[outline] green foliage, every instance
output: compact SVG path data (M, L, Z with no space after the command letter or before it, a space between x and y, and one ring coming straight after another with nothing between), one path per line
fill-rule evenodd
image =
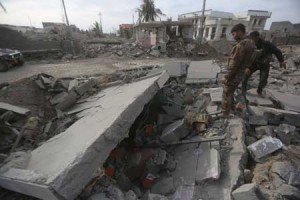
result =
M96 35L96 36L100 37L102 34L102 28L101 28L99 23L97 22L98 21L94 22L92 30L93 30L93 31Z
M165 14L159 9L155 7L154 0L143 0L143 2L139 9L138 7L137 10L138 13L139 11L140 16L139 16L142 21L146 22L151 21L155 21L156 18L160 16L165 16Z

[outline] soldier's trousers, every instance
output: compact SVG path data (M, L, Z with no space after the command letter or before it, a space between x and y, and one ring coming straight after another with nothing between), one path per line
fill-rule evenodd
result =
M234 100L234 93L238 86L242 80L245 72L241 71L237 73L233 77L227 78L223 83L223 92L221 105L222 109L225 114L229 114L232 110L234 110L235 105Z
M249 79L255 71L260 70L260 77L259 84L257 90L258 93L262 93L262 91L267 84L267 82L269 75L270 65L265 65L261 66L257 65L252 69L251 70L251 74L247 75L244 75L244 78L242 82L242 91L245 95L247 91L248 78Z

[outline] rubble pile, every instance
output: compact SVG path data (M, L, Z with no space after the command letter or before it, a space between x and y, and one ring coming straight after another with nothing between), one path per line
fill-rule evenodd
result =
M207 43L203 44L186 43L182 40L179 39L174 41L169 41L167 45L167 53L168 57L185 58L191 58L195 60L202 60L217 59L218 57L218 53L215 48L214 48Z
M299 90L299 73L297 61L298 55L287 53L285 56L288 65L286 69L279 69L279 65L276 61L272 63L272 68L270 72L269 83L265 90L264 97L258 96L254 89L249 90L247 96L249 103L246 110L249 127L245 140L250 157L249 156L248 168L244 170L245 184L232 193L235 200L250 199L300 199L300 188L295 181L295 177L299 174L300 168L300 148L299 144L300 134L299 130L300 126L299 121L300 117ZM250 87L257 87L260 76L253 76Z

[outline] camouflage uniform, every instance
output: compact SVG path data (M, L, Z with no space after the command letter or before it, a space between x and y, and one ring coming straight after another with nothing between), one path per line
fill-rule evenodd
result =
M223 110L225 114L229 114L231 110L234 110L234 93L243 78L245 68L251 66L252 63L254 59L254 55L255 45L253 41L249 39L243 38L235 43L232 48L230 56L228 60L228 73L225 77L223 83L223 92L221 105Z

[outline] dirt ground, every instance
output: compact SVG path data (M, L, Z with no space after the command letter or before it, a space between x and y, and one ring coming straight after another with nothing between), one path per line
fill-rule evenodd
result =
M65 61L49 61L43 60L36 62L25 62L24 66L12 68L9 71L0 73L0 83L8 82L12 82L40 73L46 73L58 78L67 77L74 77L78 76L98 74L103 73L112 73L118 70L138 67L142 65L161 65L168 62L173 61L177 61L180 59L174 58L160 58L138 59L132 59L125 57L110 56L102 55L96 58L85 59Z

